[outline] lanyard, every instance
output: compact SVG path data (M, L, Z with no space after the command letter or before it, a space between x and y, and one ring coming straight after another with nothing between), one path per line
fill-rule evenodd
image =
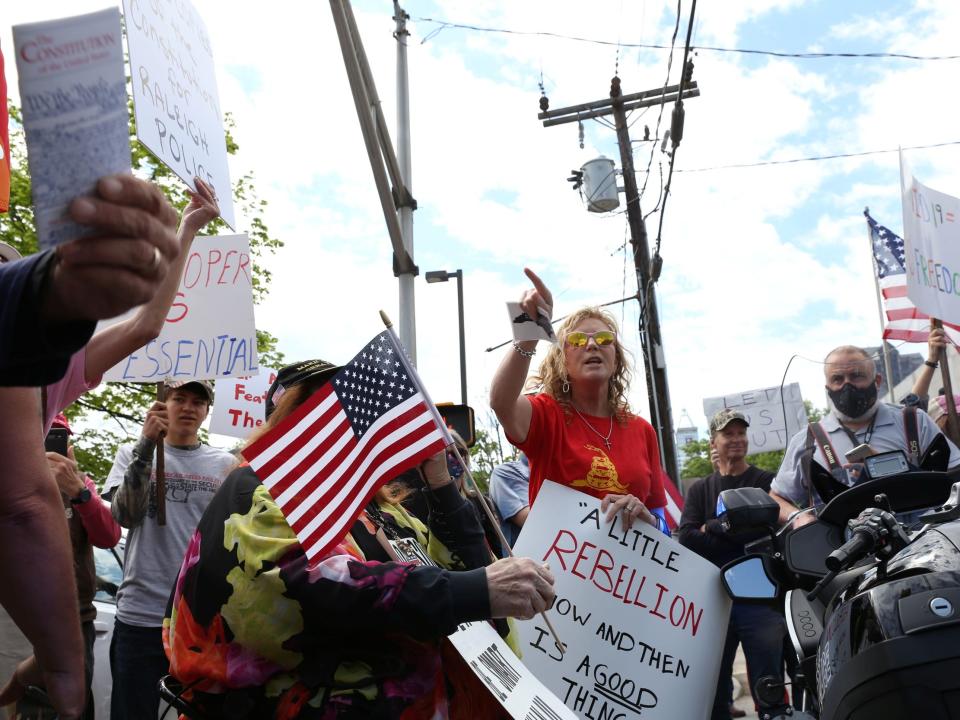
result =
M865 435L863 440L863 444L869 444L873 434L877 415L875 412L865 431ZM838 421L840 425L851 441L854 447L855 447L861 443L857 438L856 433L841 422Z

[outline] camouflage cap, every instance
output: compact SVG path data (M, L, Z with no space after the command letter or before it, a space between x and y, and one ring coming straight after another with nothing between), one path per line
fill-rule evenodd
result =
M711 437L722 430L733 421L741 421L745 426L749 427L749 423L744 414L737 410L730 408L726 408L717 412L712 418L710 422L710 431Z
M214 400L214 387L212 382L208 380L196 380L178 381L167 379L164 383L167 389L172 390L180 388L191 388L206 398L209 404L213 404Z

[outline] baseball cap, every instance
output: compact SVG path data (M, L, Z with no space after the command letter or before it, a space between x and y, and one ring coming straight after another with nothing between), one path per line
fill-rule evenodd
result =
M198 391L207 398L211 405L214 401L214 392L213 383L208 380L196 380L180 381L168 380L163 383L170 390L195 386L193 389Z
M323 381L330 380L342 367L320 359L302 361L285 366L278 373L274 382L267 391L265 406L265 417L269 418L283 394L292 387L306 380L320 376Z
M749 428L749 423L744 414L734 409L726 408L717 412L710 421L710 431L711 437L722 430L733 421L740 421Z

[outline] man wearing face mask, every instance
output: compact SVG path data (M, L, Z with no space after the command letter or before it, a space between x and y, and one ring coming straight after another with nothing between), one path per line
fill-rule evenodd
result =
M824 370L830 412L818 423L813 423L796 434L790 441L780 468L769 493L781 505L780 521L785 522L796 509L822 503L803 472L804 459L812 454L812 460L831 472L838 481L850 486L855 485L860 478L861 463L847 462L846 453L859 445L868 445L872 454L898 450L904 451L910 457L907 436L913 431L908 409L883 403L877 396L881 377L871 356L858 346L840 346L825 357ZM915 430L921 455L940 431L927 413L917 412ZM949 468L960 466L960 450L948 441L950 452ZM808 513L799 522L813 520ZM827 458L828 453L834 457L832 464Z

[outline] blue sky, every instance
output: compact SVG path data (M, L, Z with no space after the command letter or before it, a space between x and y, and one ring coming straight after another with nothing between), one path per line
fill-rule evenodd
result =
M540 70L553 108L606 96L617 48L556 39L446 29L421 42L437 27L419 18L637 43L668 43L677 6L660 0L409 2L413 188L420 208L415 215L415 260L422 270L464 268L470 401L484 420L486 391L500 355L483 351L509 336L504 305L524 289L523 265L537 269L555 291L558 314L636 291L622 252L626 216L588 214L566 180L570 170L601 154L618 159L613 130L595 122L585 123L586 148L578 148L576 124L544 129L536 119ZM899 231L898 166L895 154L758 168L676 173L664 220L663 267L658 293L675 420L684 409L703 428L702 398L778 383L791 354L800 353L788 375L817 406L824 403L818 360L834 345L878 343L879 328L862 207L869 205L879 221ZM275 276L270 297L258 310L258 323L278 336L289 360L318 356L342 362L379 329L376 309L398 312L387 239L327 3L283 2L281 12L263 13L261 5L195 0L207 23L218 62L221 104L236 116L240 152L230 169L235 178L253 169L259 191L270 203L266 222L287 246L267 261ZM676 170L960 140L952 91L960 61L925 62L882 59L787 59L701 51L694 58L702 96L687 102L685 136L677 154ZM950 0L903 2L767 0L733 0L699 4L693 44L789 51L886 51L952 55L960 29L960 12ZM455 284L429 285L416 280L419 367L436 401L459 397ZM392 3L356 0L355 10L388 122L395 119ZM960 146L908 153L919 179L947 193L960 194ZM665 82L667 52L623 48L618 68L625 93L655 87ZM38 7L17 5L12 24L101 8L102 3L51 0ZM627 345L637 352L635 302L616 309ZM638 367L632 398L636 409L648 416L642 372ZM645 211L655 207L660 180L655 174L641 203ZM632 126L635 140L657 120L654 108ZM645 169L651 145L641 145L635 163ZM678 42L672 79L680 77L682 43ZM679 41L684 38L690 3L684 1ZM666 161L657 144L652 169ZM658 213L647 222L654 237Z

